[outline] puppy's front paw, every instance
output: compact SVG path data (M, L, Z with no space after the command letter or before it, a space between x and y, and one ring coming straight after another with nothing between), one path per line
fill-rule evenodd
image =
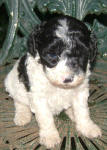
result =
M16 113L14 119L15 124L19 126L23 126L31 121L31 113L24 113L20 112L22 113Z
M48 149L52 148L56 145L60 143L61 140L57 131L53 131L49 130L51 131L46 131L40 132L40 144L45 145Z
M95 124L92 122L88 123L84 125L81 125L77 126L77 131L78 131L84 135L85 136L89 138L95 138L103 136L102 135L101 129Z

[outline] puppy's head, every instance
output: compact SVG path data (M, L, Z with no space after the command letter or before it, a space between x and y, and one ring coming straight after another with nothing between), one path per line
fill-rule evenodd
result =
M94 60L96 53L96 45L95 38L90 32L84 24L80 21L74 18L66 16L61 16L52 19L48 21L41 24L40 26L36 27L30 36L28 42L28 49L30 54L35 58L39 55L39 59L38 63L42 63L41 64L46 75L46 76L50 82L56 86L58 86L64 88L69 88L77 86L81 84L86 77L89 70L89 64Z

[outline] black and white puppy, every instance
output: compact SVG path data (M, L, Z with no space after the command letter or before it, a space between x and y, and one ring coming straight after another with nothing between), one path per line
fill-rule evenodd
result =
M7 76L5 80L5 86L10 95L14 99L15 109L16 107L14 120L15 124L20 126L29 123L31 119L32 112L34 113L40 129L40 143L45 145L48 148L54 147L56 144L60 143L60 138L57 130L55 126L53 116L59 113L64 110L71 120L75 122L77 131L81 133L85 136L89 138L94 138L102 135L100 128L90 119L88 106L89 86L90 67L91 62L94 60L96 53L96 42L94 39L94 37L87 28L82 22L74 18L67 16L60 16L43 23L39 26L34 29L29 38L28 43L28 50L27 54L17 61L13 68Z

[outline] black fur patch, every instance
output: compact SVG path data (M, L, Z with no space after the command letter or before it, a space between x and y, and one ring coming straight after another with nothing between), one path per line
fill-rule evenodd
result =
M46 22L44 22L40 25L35 27L28 40L28 52L35 58L37 53L37 51L40 56L40 61L42 65L51 68L55 67L59 61L61 54L69 50L70 54L68 57L66 54L66 56L70 61L68 62L69 64L72 58L72 60L78 59L77 65L78 63L79 65L79 66L85 73L87 65L89 59L92 63L95 59L97 49L96 46L95 38L88 29L84 23L74 18L73 17L60 15L59 17L56 17ZM67 23L68 30L66 33L67 40L68 38L70 42L64 41L59 37L56 35L56 31L57 31L59 26L61 26L60 21L62 20L66 20L66 25ZM73 64L75 63L74 61Z
M31 90L30 89L29 80L26 68L26 64L25 63L27 58L27 54L23 56L20 60L18 68L19 76L19 81L23 82L27 91Z

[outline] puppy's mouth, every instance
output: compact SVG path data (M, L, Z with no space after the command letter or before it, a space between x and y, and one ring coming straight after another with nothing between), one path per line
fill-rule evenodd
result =
M74 75L67 77L63 80L62 85L63 86L67 88L70 88L75 87L81 84L85 78L85 76L83 75Z
M84 79L84 77L82 76L75 78L75 76L69 76L71 77L66 77L66 78L62 80L62 82L58 80L53 80L55 81L50 80L51 83L55 86L60 88L69 89L76 87L82 83Z
M75 73L74 71L70 72L72 71L68 69L68 70L65 68L64 72L63 69L59 71L55 71L58 70L58 69L55 70L54 68L51 72L50 69L48 72L47 70L45 71L46 75L46 76L50 82L52 84L57 87L69 89L75 87L76 87L82 83L85 78L85 74L82 72L77 72Z

